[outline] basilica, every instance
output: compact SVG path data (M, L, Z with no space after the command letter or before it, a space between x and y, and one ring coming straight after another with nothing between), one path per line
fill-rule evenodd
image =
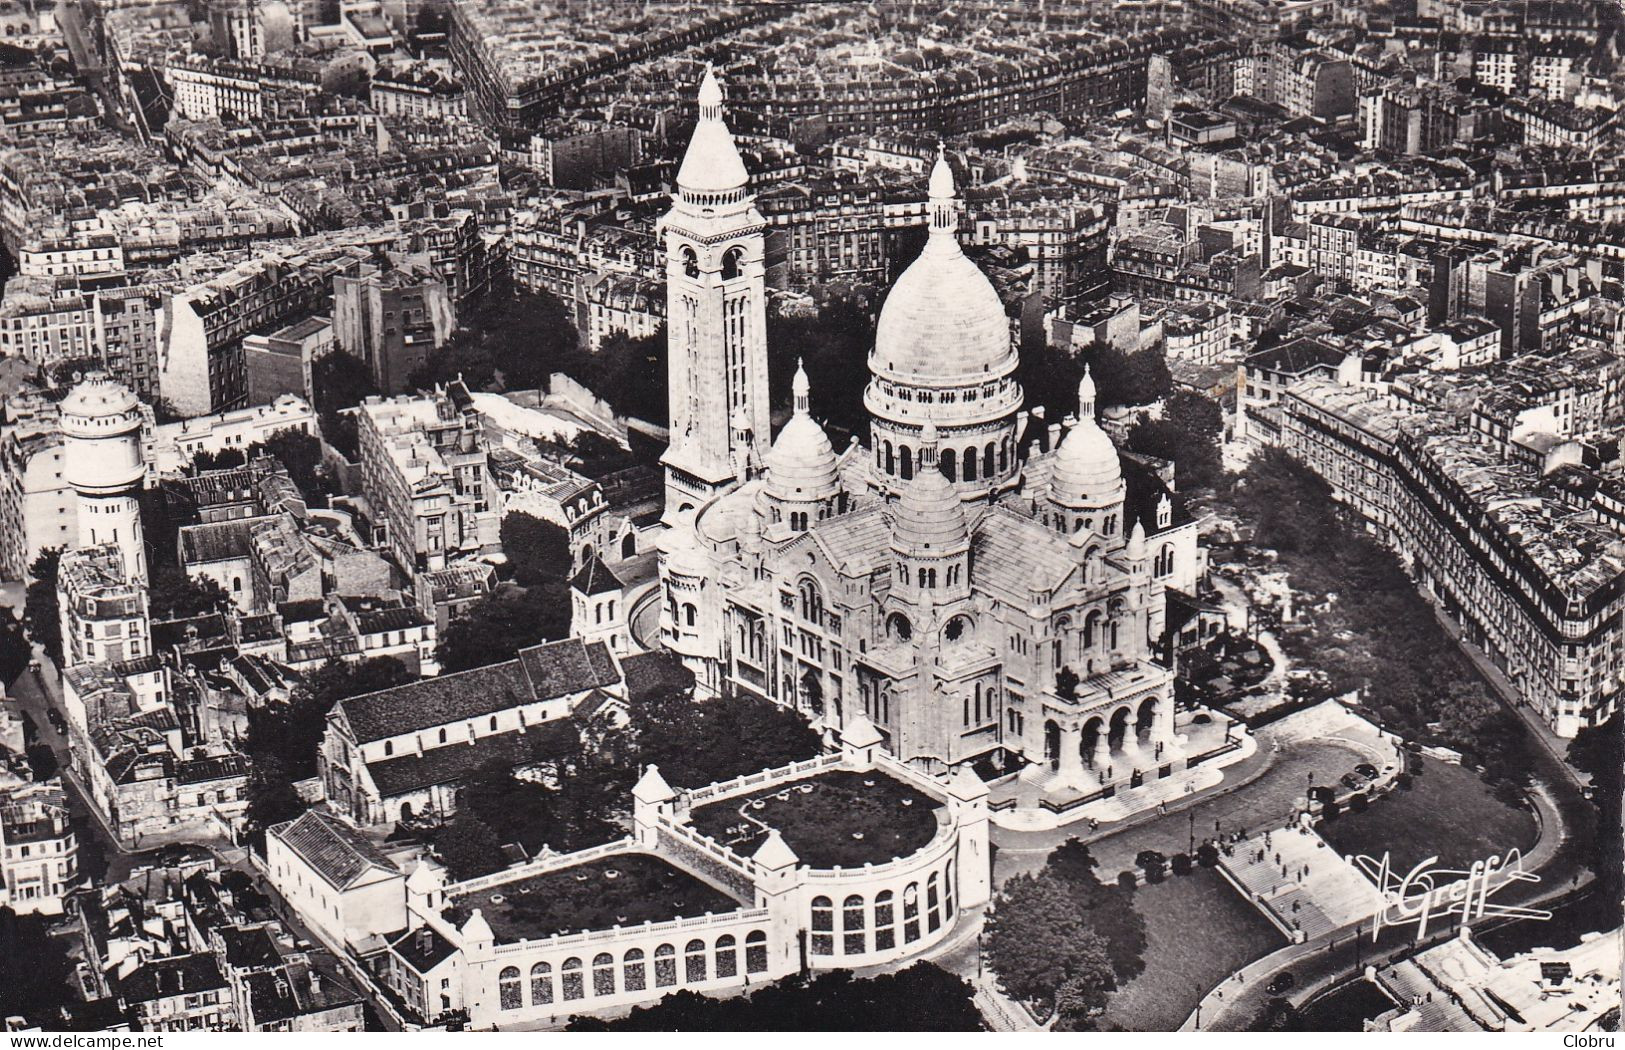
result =
M960 208L952 167L940 153L928 181L928 242L883 301L868 362L869 442L836 450L809 408L813 377L796 370L791 419L771 434L765 330L764 219L754 206L745 166L724 120L721 86L709 72L700 91L700 118L679 172L672 208L663 221L667 262L671 426L660 553L662 643L693 668L702 694L745 693L794 707L836 740L876 737L895 758L931 773L971 763L986 776L1042 767L1049 779L1080 789L1142 782L1183 768L1182 739L1175 734L1171 671L1151 658L1162 636L1169 592L1191 592L1204 569L1195 526L1173 500L1170 464L1121 453L1096 421L1095 386L1085 374L1075 415L1058 426L1024 410L1015 340L1000 296L959 242Z

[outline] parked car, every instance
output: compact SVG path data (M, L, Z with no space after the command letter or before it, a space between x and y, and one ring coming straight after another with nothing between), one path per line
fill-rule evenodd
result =
M1340 778L1340 782L1345 786L1352 790L1357 791L1363 789L1366 785L1366 780L1357 773L1351 772L1344 775Z
M1376 766L1368 762L1357 764L1353 771L1369 781L1377 778L1379 771Z
M1267 985L1268 993L1275 995L1280 995L1292 989L1296 983L1294 975L1289 971L1282 971L1274 976Z

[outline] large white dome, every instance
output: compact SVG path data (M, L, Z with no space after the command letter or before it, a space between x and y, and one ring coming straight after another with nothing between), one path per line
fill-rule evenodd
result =
M930 178L930 236L920 255L901 275L888 294L879 317L870 365L873 374L898 382L917 385L962 385L1000 376L1015 368L1016 359L1004 306L988 277L963 253L957 238L957 212L952 172L945 157L940 155Z

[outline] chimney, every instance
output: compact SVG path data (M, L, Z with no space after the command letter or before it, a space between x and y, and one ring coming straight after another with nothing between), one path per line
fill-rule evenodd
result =
M310 991L314 994L319 994L321 990L321 975L313 966L309 971L309 983Z
M430 929L425 927L418 932L418 947L419 951L425 952L429 951L432 945L432 937Z

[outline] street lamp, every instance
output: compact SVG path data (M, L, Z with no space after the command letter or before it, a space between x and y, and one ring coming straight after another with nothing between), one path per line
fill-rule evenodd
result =
M1187 853L1194 854L1194 836L1195 812L1194 808L1188 813L1189 819L1189 841Z

